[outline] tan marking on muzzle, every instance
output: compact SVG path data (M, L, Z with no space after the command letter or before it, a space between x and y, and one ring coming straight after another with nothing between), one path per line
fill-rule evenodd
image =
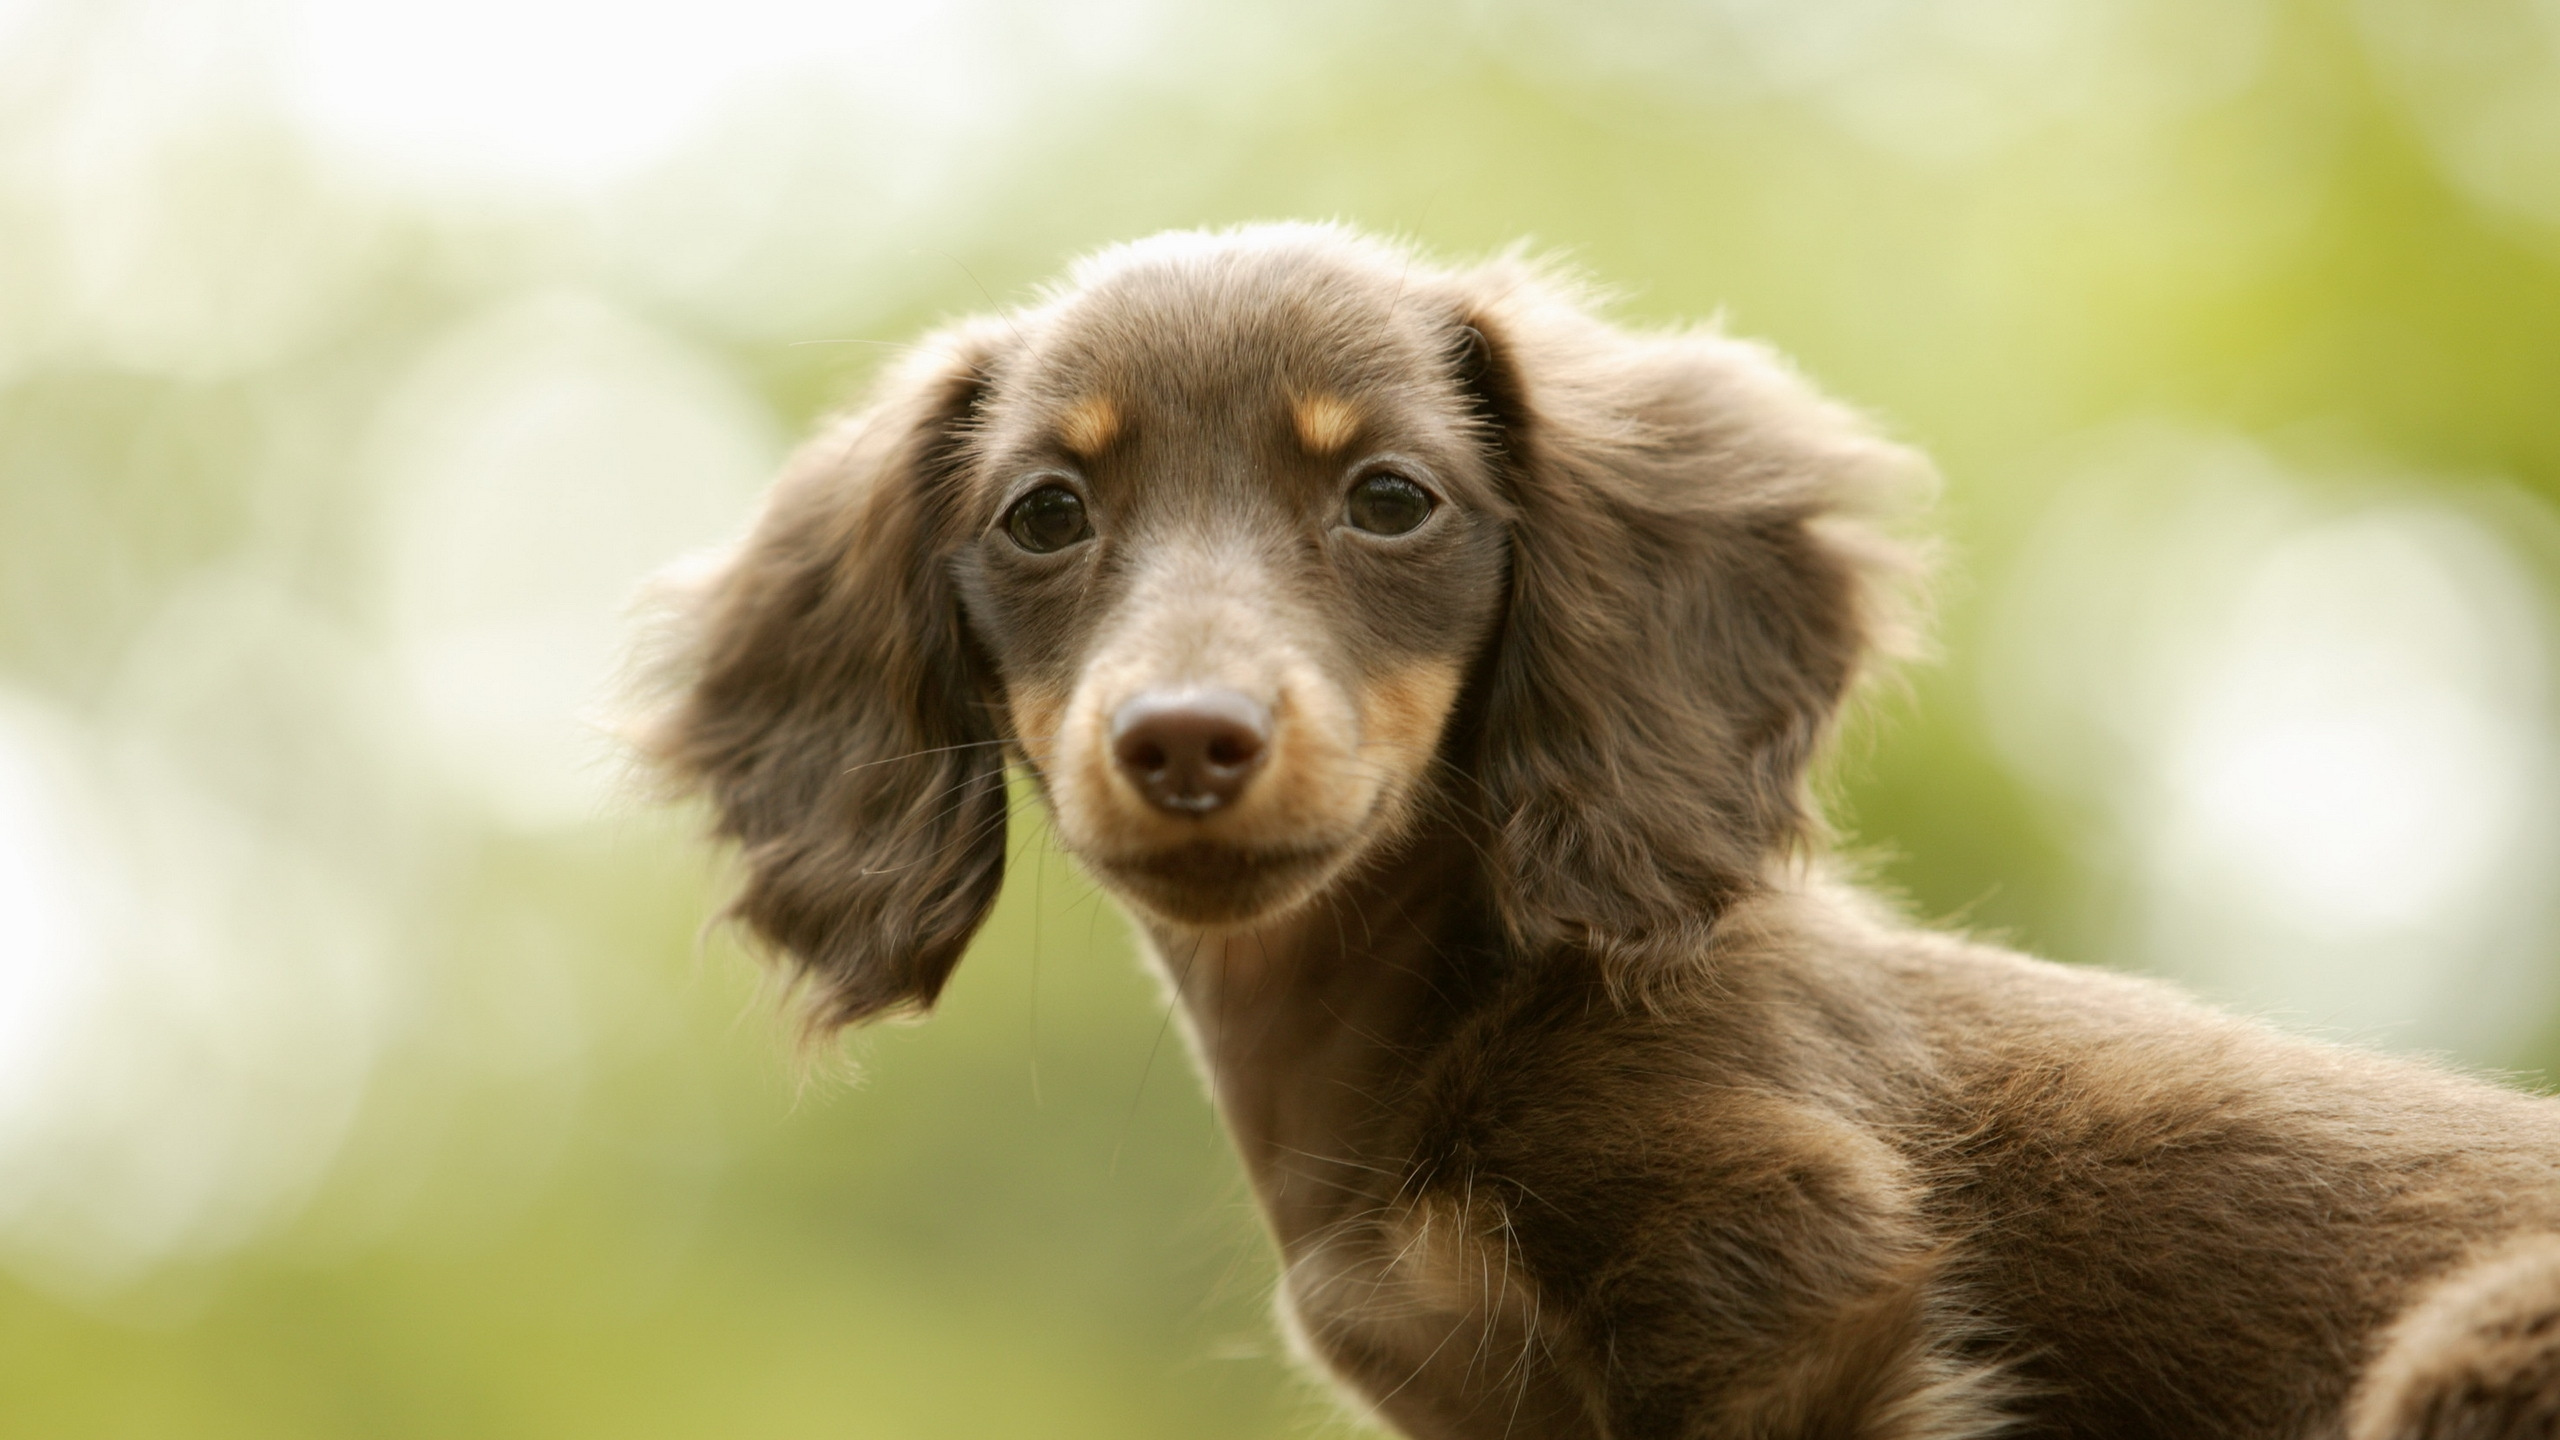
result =
M1033 682L1008 687L1007 701L1017 741L1034 766L1045 773L1049 770L1052 758L1058 751L1059 727L1070 697L1064 693Z
M1313 455L1331 455L1349 444L1360 428L1363 417L1357 406L1342 397L1328 394L1292 398L1291 414L1296 434L1302 445Z
M1067 408L1059 420L1059 434L1066 447L1080 457L1090 459L1107 449L1118 436L1122 425L1122 417L1118 406L1107 397L1097 395L1083 398Z
M1364 750L1383 750L1416 776L1430 760L1453 707L1462 679L1461 669L1453 660L1431 659L1394 670L1372 679L1363 688L1360 698Z

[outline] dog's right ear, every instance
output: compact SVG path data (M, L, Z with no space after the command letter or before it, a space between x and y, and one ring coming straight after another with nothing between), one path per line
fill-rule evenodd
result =
M668 597L673 626L654 668L659 701L633 738L677 789L708 796L719 836L739 844L745 877L728 913L781 955L799 983L813 1035L888 1012L929 1008L998 894L1004 865L1008 795L988 673L967 636L945 562L959 538L966 435L1011 328L988 321L933 337L924 356L891 374L866 408L806 445L785 468L750 536L707 577Z

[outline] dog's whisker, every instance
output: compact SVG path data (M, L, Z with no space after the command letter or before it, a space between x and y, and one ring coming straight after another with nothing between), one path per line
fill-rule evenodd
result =
M950 837L934 850L897 866L868 868L858 873L867 877L892 875L940 860L955 850L964 850L977 841L1002 830L1015 816L1038 802L1030 799L1006 799L994 814L971 822L968 828ZM934 824L953 818L977 796L963 795L932 819ZM936 798L984 781L975 777L957 782L937 793Z
M1174 968L1171 977L1173 994L1168 997L1162 1017L1153 1037L1117 1141L1107 1173L1116 1174L1119 1160L1135 1121L1153 1065L1176 1009L1180 1006L1192 967L1205 940L1194 936L1190 949L1179 966Z
M859 763L845 768L838 773L848 776L877 766L977 749L1014 743L1010 738L998 738L967 741L897 754Z

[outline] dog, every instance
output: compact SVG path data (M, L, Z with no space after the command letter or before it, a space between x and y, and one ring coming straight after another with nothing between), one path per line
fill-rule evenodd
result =
M1067 848L1131 913L1169 987L1282 1258L1281 1319L1295 1346L1369 1416L1416 1438L2202 1437L2406 1440L2560 1435L2560 1104L2406 1061L2285 1036L2142 979L2054 965L1906 924L1832 874L1805 776L1847 696L1910 626L1918 568L1885 522L1929 470L1758 347L1711 330L1634 333L1549 267L1513 258L1459 270L1331 226L1165 235L1101 253L1038 304L946 329L788 465L748 539L684 592L641 743L677 788L700 792L743 863L731 914L796 977L813 1033L929 1007L999 893L1012 768L1029 778Z

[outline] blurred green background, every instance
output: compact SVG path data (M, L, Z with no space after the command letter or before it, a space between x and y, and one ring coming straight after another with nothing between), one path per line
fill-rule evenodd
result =
M1940 654L1866 707L1829 779L1855 853L1915 911L2070 960L2163 971L2289 1024L2537 1076L2560 1052L2560 737L2552 686L2560 537L2560 6L2549 0L1471 0L1405 5L953 4L13 0L0 4L0 1433L38 1437L1273 1436L1353 1431L1283 1360L1266 1320L1271 1268L1239 1180L1110 906L1026 824L1006 898L933 1023L858 1040L859 1083L796 1078L751 965L703 925L720 887L684 816L616 799L619 763L590 727L642 575L735 533L788 441L938 317L1020 301L1082 249L1170 226L1335 216L1465 257L1529 237L1615 287L1632 322L1708 318L1770 341L1942 464Z

